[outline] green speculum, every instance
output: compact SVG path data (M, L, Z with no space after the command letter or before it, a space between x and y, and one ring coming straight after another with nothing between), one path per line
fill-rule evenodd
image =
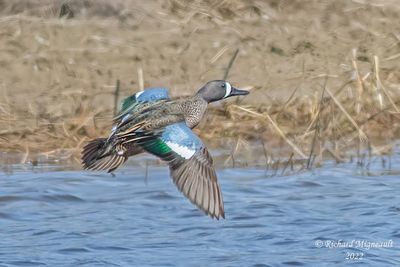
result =
M163 141L161 139L157 138L157 139L145 142L142 145L143 148L149 152L153 154L161 157L162 156L172 152L171 148Z

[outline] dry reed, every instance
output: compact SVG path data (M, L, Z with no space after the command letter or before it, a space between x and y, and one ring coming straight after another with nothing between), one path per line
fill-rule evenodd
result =
M31 1L23 8L14 3L27 4L17 0L4 9L0 21L3 40L0 59L5 77L0 83L0 149L9 154L15 153L19 162L70 161L79 163L79 150L89 139L107 135L118 99L148 86L166 85L174 96L191 94L205 80L230 75L239 86L251 89L251 95L247 98L212 106L205 120L196 131L210 147L228 149L221 162L235 166L250 164L263 166L274 173L281 167L281 174L319 166L327 160L333 160L339 163L355 158L361 163L375 155L382 156L392 153L395 140L399 138L400 71L395 63L399 56L399 38L394 29L373 24L366 28L364 17L369 17L356 8L368 6L375 16L381 16L380 8L366 3L345 2L323 6L317 1L312 1L302 10L302 1L294 1L286 6L268 4L263 1L169 1L165 8L154 3L132 8L136 1L116 1L111 4L96 5L87 0L89 10L79 13L84 9L79 1L69 1L68 8L60 1L49 1L45 8L39 8ZM323 26L323 20L307 21L307 8L338 14L349 27L341 31L335 44L321 33L329 32L329 24ZM313 35L298 28L296 20L301 20L321 34ZM352 42L352 35L371 37L372 41L368 43L363 39L362 43ZM282 33L296 37L286 43ZM373 45L382 40L380 45L385 47L384 52ZM380 17L380 21L391 22L390 17ZM292 21L282 10L294 15ZM61 6L66 13L58 14ZM212 29L214 34L204 33ZM379 34L378 29L387 31ZM154 8L160 12L153 13Z

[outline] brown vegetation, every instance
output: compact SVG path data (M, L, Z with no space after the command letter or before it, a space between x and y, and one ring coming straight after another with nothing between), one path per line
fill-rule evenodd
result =
M0 149L8 155L16 153L18 161L69 160L79 161L79 150L88 139L108 134L113 113L116 81L121 80L120 97L131 94L143 87L156 86L169 87L173 96L193 94L206 80L222 78L237 48L239 52L227 79L237 86L250 89L252 94L244 99L213 105L204 123L196 130L210 147L233 149L224 159L226 164L247 163L287 167L296 163L299 168L312 167L330 158L340 162L356 156L362 163L364 155L381 155L390 154L395 141L399 137L400 81L400 29L397 23L400 8L395 1L208 1L171 0L167 1L4 1L0 2Z

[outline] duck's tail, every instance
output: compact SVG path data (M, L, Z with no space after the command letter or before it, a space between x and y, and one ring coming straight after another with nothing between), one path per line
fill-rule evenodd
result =
M81 157L83 168L89 170L108 170L108 172L112 172L125 162L127 160L128 156L123 149L119 150L115 149L113 145L108 142L107 138L96 138L98 139L91 140L83 149L81 153Z

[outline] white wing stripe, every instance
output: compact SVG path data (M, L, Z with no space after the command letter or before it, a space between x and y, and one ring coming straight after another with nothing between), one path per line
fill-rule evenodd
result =
M186 159L190 159L195 153L197 151L187 148L189 147L182 146L178 144L169 141L165 143L175 152L179 155Z

